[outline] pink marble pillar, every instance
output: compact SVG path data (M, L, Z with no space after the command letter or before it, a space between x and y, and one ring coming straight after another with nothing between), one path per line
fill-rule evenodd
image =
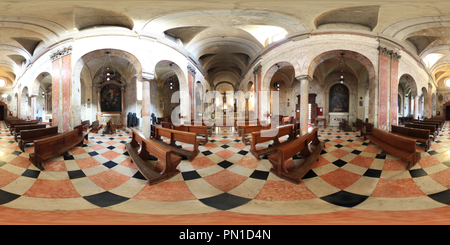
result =
M58 126L58 132L68 132L70 129L70 118L71 110L70 112L71 92L71 55L70 53L63 56L59 56L53 60L52 67L52 126Z
M59 112L60 112L59 108L60 88L60 65L61 59L57 59L53 61L52 66L52 125L50 126L59 126Z
M389 73L390 68L389 64L390 58L386 53L380 51L379 58L379 102L378 100L379 106L379 115L378 128L383 130L387 130L388 124L388 105Z
M398 85L399 81L398 74L398 66L399 62L395 59L391 59L391 69L390 74L391 74L390 78L391 84L391 100L390 107L390 125L392 125L397 126L398 124L398 95Z
M71 54L69 54L62 57L61 56L62 63L60 69L61 69L62 79L61 83L62 85L61 98L62 96L62 128L63 132L68 132L70 129L70 111L71 103L70 105L71 99L71 63ZM79 113L81 112L76 112Z

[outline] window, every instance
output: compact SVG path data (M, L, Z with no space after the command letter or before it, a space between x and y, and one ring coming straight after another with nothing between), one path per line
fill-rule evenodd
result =
M143 96L142 87L142 83L141 81L137 81L136 84L136 89L137 99L138 101L142 101L142 94Z
M0 87L5 87L6 85L6 80L4 79L0 79Z
M311 119L311 104L308 104L308 124L312 124Z

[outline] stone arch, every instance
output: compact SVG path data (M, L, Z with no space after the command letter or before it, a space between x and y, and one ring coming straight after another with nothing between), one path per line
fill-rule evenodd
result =
M416 81L413 76L407 73L404 73L399 77L399 81L403 78L407 81L411 89L411 95L414 96L418 95L418 90Z
M21 102L18 105L19 108L20 106L20 118L24 118L24 119L32 115L29 113L30 107L31 109L30 105L31 101L29 97L29 93L30 91L27 86L24 86L21 90L19 101Z
M153 88L151 84L150 89L158 89L158 95L160 95L162 91L163 84L162 82L166 79L174 75L177 77L179 85L179 105L173 108L173 110L179 110L179 114L186 120L190 121L191 113L191 103L189 93L189 89L187 77L183 71L178 64L170 60L162 60L155 64L155 80L158 85L157 87ZM151 95L151 108L154 108L160 99L161 98L157 96L153 96L159 98L156 100L152 99ZM171 102L175 102L176 98L170 98ZM172 123L175 120L179 120L179 118L172 118Z
M261 91L271 91L270 85L271 87L273 77L278 73L287 87L290 88L295 78L295 69L293 64L287 61L280 61L273 64L265 73L263 78L261 87ZM271 111L270 96L268 97L269 99L264 101L264 100L259 98L260 95L258 93L257 97L260 102L261 109L260 107L259 110L263 114L259 116L261 120L265 113ZM279 109L279 114L284 111L284 114L290 115L290 113L286 113L286 104L285 104L281 111ZM291 97L290 91L285 99ZM278 109L279 107L283 105L278 105ZM279 100L280 103L283 100ZM287 103L283 101L282 103ZM255 105L256 107L259 105ZM255 109L258 110L258 108Z
M80 124L81 120L81 113L79 113L81 110L81 75L83 67L92 60L106 56L107 51L111 57L116 57L125 59L133 65L137 77L142 79L142 67L140 61L136 57L136 56L126 51L119 49L98 49L87 52L78 59L73 66L70 103L71 106L70 111L70 131L74 127ZM126 113L122 112L121 118L122 124L126 124L125 121L126 117Z
M295 67L289 62L285 61L281 61L272 65L266 72L263 78L261 89L263 91L269 91L270 89L270 85L272 78L276 72L285 67ZM290 87L293 81L289 81L289 85ZM294 80L292 79L294 78L290 79L288 80ZM295 68L294 71L295 73Z
M39 87L40 87L43 80L48 76L52 77L50 76L52 75L48 72L42 72L36 77L33 83L31 91L31 94L35 95L39 95Z
M314 77L314 72L317 67L323 62L329 59L340 57L343 52L346 60L351 59L356 61L360 63L367 70L369 83L369 101L377 101L378 97L378 78L375 67L372 61L365 55L355 51L338 49L324 52L318 55L311 61L307 71L309 77ZM373 124L376 128L378 125L377 120L379 111L377 103L373 104L375 105L369 107L369 111L368 116L369 122ZM300 75L299 73L295 76Z
M422 116L425 118L429 118L430 116L429 105L430 107L429 102L430 102L429 97L428 90L424 87L422 87L421 92L422 90L423 100L423 107Z

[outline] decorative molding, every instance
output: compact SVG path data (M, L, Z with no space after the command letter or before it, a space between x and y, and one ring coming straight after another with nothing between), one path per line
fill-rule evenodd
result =
M391 57L392 58L398 61L401 57L401 55L396 52L395 52L392 50L388 49L385 47L383 47L379 46L378 49L380 54Z
M61 58L61 57L72 53L72 46L67 46L69 47L65 47L62 49L61 50L59 49L54 52L50 54L50 58L53 62L54 61L57 59Z
M188 64L187 67L188 72L195 76L196 75L196 71L195 67L190 64Z
M294 77L299 81L306 79L307 80L310 82L312 81L312 78L308 75L302 75Z
M262 66L260 62L254 66L253 69L253 74L255 75L260 72L261 72L261 70Z

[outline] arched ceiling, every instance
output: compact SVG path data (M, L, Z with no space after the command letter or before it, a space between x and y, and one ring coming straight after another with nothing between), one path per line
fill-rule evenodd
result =
M271 37L277 34L284 35L306 30L323 29L350 29L365 30L395 38L402 42L415 54L425 61L439 85L443 78L448 76L448 66L450 59L450 1L440 0L431 2L421 1L404 1L396 0L377 2L359 0L353 1L342 1L326 0L322 1L274 0L253 0L231 1L227 0L205 1L158 1L154 0L142 1L87 1L69 0L65 1L36 0L32 1L0 1L0 77L8 79L8 87L12 86L21 75L32 57L51 44L60 39L76 35L84 30L99 27L119 27L139 33L151 33L174 41L185 48L204 70L210 83L217 84L225 77L232 83L239 82L251 63L268 43ZM322 65L322 71L332 72L332 64L336 60L330 60ZM358 64L353 64L353 72L358 75Z

